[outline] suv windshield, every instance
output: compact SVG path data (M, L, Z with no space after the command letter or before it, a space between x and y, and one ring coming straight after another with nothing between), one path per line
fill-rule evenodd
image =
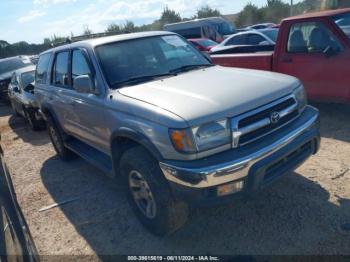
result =
M350 38L350 13L346 13L344 14L338 15L333 17L333 20L338 27Z
M164 35L162 36L156 36L106 44L97 47L96 51L102 66L106 78L109 83L111 88L117 88L126 85L129 81L135 84L135 80L146 81L152 80L158 77L162 77L200 68L204 66L211 66L212 64L198 51L190 44L176 35Z
M0 61L0 74L3 74L9 72L14 71L20 68L22 68L31 64L30 62L26 63L21 59L19 58L14 58L12 59L8 59L4 61Z

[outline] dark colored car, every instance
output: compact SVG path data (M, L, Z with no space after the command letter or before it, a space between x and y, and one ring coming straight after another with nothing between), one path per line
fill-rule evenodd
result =
M209 52L214 46L218 45L218 43L210 39L201 38L198 38L194 39L188 39L188 41L192 43L199 51L205 52Z
M34 130L38 130L44 128L45 124L40 113L39 114L38 106L35 99L34 94L34 86L35 70L35 66L27 66L29 67L22 68L14 72L12 76L11 81L8 88L8 95L14 114L20 115L26 119L33 131Z
M8 98L7 94L8 92L8 86L11 80L12 74L18 69L32 65L32 63L29 58L30 57L24 56L15 56L17 57L13 57L2 59L0 59L0 99L5 100L9 99Z
M17 201L10 175L3 158L3 151L0 144L0 158L1 162L0 169L0 261L39 261L36 249L25 220Z

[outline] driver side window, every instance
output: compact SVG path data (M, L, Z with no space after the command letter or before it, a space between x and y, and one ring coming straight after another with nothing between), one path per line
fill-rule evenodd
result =
M91 71L85 57L82 52L81 50L73 50L72 55L72 84L74 89L74 79L79 76L84 75L89 75L91 79L92 76Z
M287 47L287 51L290 53L321 53L330 47L339 52L343 50L342 46L334 35L323 23L319 22L307 22L303 23L297 23L293 25L290 30L289 35Z

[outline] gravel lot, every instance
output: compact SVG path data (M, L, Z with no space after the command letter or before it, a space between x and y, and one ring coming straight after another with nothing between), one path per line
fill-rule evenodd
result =
M20 205L26 218L40 254L45 255L58 254L77 255L130 254L305 254L350 254L350 233L345 226L350 223L350 106L340 105L317 104L321 112L322 120L322 142L320 152L309 160L294 173L284 177L253 199L235 201L231 205L193 210L190 221L184 228L170 236L161 238L150 235L139 223L134 216L116 182L112 181L92 166L79 158L69 162L63 162L56 157L46 131L32 132L22 118L12 116L8 106L0 105L0 128L6 161L13 177L13 181ZM38 210L51 204L75 198L73 202L41 212Z

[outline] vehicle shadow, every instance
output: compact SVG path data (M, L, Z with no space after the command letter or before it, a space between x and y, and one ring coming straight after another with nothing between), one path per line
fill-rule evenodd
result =
M13 115L9 118L8 123L8 125L17 136L12 139L16 139L21 138L24 142L29 143L35 146L38 146L46 144L50 142L50 140L46 130L45 129L37 131L32 131L29 125L23 117Z
M79 196L78 200L59 207L78 233L84 238L96 254L102 258L106 255L121 254L155 255L160 254L191 254L195 255L224 254L333 254L337 252L350 253L348 234L340 229L342 224L350 221L350 199L339 199L338 205L329 201L330 194L317 183L296 173L288 175L280 179L270 187L260 193L253 199L248 200L242 199L225 206L197 209L192 212L191 218L187 225L170 236L162 237L153 236L142 227L135 217L116 181L112 183L110 179L79 158L65 164L56 157L52 157L45 162L41 170L41 179L48 192L57 203ZM60 237L70 238L69 234Z
M350 105L348 104L323 103L318 103L314 102L311 104L320 110L321 120L321 137L331 138L342 141L346 142L350 142L350 120L349 122L350 116Z
M3 102L0 102L0 117L8 116L12 114L12 110L8 105Z

